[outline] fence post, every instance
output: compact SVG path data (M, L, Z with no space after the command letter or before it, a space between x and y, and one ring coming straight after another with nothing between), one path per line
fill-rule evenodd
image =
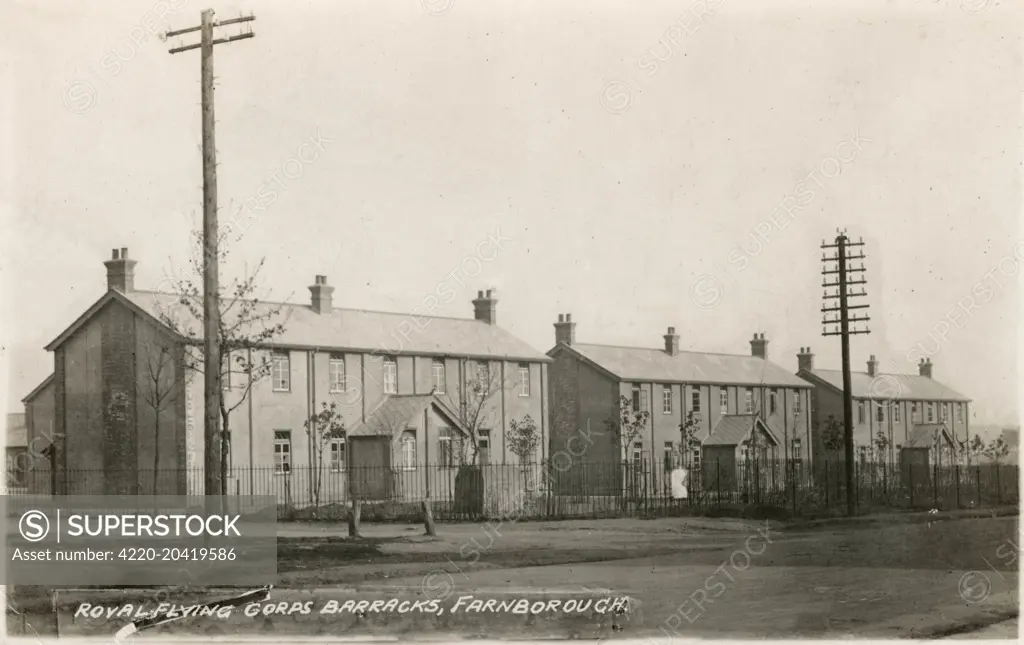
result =
M998 463L995 466L996 483L997 505L1001 505L1001 494L1000 471L1000 467Z
M433 537L436 537L436 530L432 513L432 510L430 500L422 502L424 516L424 520L426 531L426 535Z
M360 500L353 496L351 502L351 508L348 525L349 537L361 537L359 532L361 509Z
M981 472L980 465L976 465L976 503L979 508L982 504L981 491Z
M913 464L908 462L908 472L910 499L910 505L912 509L914 506L914 490L915 488L913 474Z
M954 465L954 472L956 479L956 508L960 509L961 505L960 496L960 471L959 464Z
M717 500L717 504L720 509L721 503L721 496L720 473L720 460L716 457L716 478Z
M829 507L829 488L828 465L828 461L826 457L824 464L825 504L826 509L830 508Z

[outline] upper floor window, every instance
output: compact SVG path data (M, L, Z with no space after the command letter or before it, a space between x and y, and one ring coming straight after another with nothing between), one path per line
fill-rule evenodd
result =
M802 411L802 392L799 390L794 390L793 408L794 414L800 414Z
M754 411L753 397L753 393L754 393L752 388L746 388L745 393L745 410L747 414L752 414Z
M728 392L727 388L723 387L719 391L719 396L720 414L725 416L728 412Z
M273 391L290 391L290 354L286 351L275 351L272 355L272 387Z
M957 412L957 420L959 421L963 421L963 407L964 409L963 403L958 403L956 404Z
M641 389L639 385L633 385L631 391L632 412L637 413L641 411L641 402L640 398Z
M662 389L662 405L664 414L672 414L672 391L670 386L666 385Z
M445 394L446 378L445 364L443 360L435 359L432 363L431 370L433 387L436 394Z
M927 422L930 423L934 422L934 404L929 403L926 406Z
M643 460L643 441L636 441L633 446L633 454L632 456L634 463L641 463Z
M330 392L344 392L346 389L346 369L344 357L340 355L331 355L329 366L330 388Z
M884 406L880 404L877 404L876 416L876 420L881 423L885 420L884 410Z
M899 402L893 403L892 412L892 418L894 423L900 423L900 406Z
M938 404L940 412L940 421L947 421L947 414L948 410L947 408L947 404L943 402Z
M644 388L639 389L640 408L640 412L649 412L649 402L648 398L649 396L648 391Z
M701 409L701 398L700 393L700 389L695 387L691 393L691 411L695 413L700 413Z
M383 364L384 386L384 393L389 394L395 394L398 392L397 373L397 365L396 360L392 357L385 357Z
M529 397L531 393L530 368L528 364L519 364L518 370L519 378L519 396L524 397Z
M857 423L861 424L865 422L864 402L862 401L857 403L857 417L858 415Z
M774 388L770 390L769 399L769 414L775 414L777 409L777 402L778 392Z

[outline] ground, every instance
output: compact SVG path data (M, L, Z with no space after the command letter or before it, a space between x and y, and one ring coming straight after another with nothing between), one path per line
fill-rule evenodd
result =
M282 525L281 586L272 591L271 601L351 598L434 597L450 608L460 596L520 593L532 598L630 596L631 612L589 625L583 620L535 620L522 616L491 617L486 620L369 618L347 621L327 616L249 618L239 615L217 626L204 619L181 621L166 630L340 634L364 631L403 633L452 630L471 635L677 636L762 638L855 636L885 638L910 636L1005 637L1016 629L1018 533L1017 517L960 517L920 514L835 523L791 524L748 520L681 518L644 521L635 519L438 526L439 538L422 537L422 526L367 525L362 540L348 540L343 526ZM66 610L60 633L112 633L120 624L69 623ZM26 606L26 621L52 624L53 619ZM91 596L62 594L69 608Z

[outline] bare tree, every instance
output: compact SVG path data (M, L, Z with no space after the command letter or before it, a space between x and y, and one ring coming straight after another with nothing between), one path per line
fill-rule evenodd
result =
M1003 459L1009 455L1010 450L1010 446L1003 437L999 437L990 442L988 446L984 450L983 454L994 463L998 465Z
M969 467L972 461L976 461L985 454L986 448L985 444L979 435L975 434L971 439L967 446L966 453L968 460L968 465Z
M681 462L684 467L688 469L693 466L693 461L692 457L693 451L700 448L700 443L696 436L700 421L695 412L691 410L687 415L686 420L679 427L681 440L680 442Z
M266 349L286 330L282 306L265 303L256 297L256 283L265 261L261 259L252 271L248 271L241 279L233 278L227 286L222 283L219 301L220 325L218 333L221 361L220 380L223 392L234 396L220 396L221 429L218 440L203 449L219 454L220 470L216 494L224 494L224 481L227 475L230 446L230 414L245 402L256 384L271 374L273 363ZM203 301L203 253L192 253L190 274L178 277L175 282L176 301L188 314L188 320L181 320L176 311L165 311L160 314L162 321L186 339L189 347L185 354L186 368L195 373L203 373L202 334L204 316ZM228 254L222 233L218 260L223 263ZM192 244L202 249L202 233L195 231Z
M539 442L537 425L528 413L520 420L513 419L510 423L511 429L508 436L509 448L517 457L521 465L525 471L534 459Z
M649 412L638 406L634 406L634 402L629 398L623 395L619 402L619 415L615 418L605 420L605 425L619 440L624 460L628 455L628 450L648 425Z
M337 439L344 439L346 435L346 429L341 416L337 409L337 403L322 402L322 407L321 411L310 416L304 423L305 428L313 451L313 462L315 466L313 485L313 502L315 507L319 507L323 480L324 456L325 448L329 449L331 442Z
M161 414L179 400L189 385L191 371L181 369L184 367L177 353L182 350L179 343L165 336L165 332L157 331L158 337L154 342L141 343L140 368L137 373L135 384L138 396L154 412L154 441L152 494L157 496L160 462L160 446Z
M489 362L476 362L476 368L473 374L467 374L464 385L460 390L461 400L457 402L451 400L451 396L446 394L447 401L458 417L459 421L468 434L467 441L462 442L462 456L469 465L476 465L479 458L479 442L482 429L490 429L494 422L494 411L490 401L500 394L504 384L500 373L492 369Z

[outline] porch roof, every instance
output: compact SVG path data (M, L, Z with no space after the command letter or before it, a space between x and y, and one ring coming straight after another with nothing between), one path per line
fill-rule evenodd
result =
M456 414L445 402L434 394L423 395L389 395L381 403L367 418L364 422L360 422L346 434L351 437L366 436L391 436L405 430L411 420L424 412L431 405L437 413L448 420L452 427L465 435L469 433Z
M739 445L750 438L752 430L755 426L763 430L775 446L779 446L779 441L768 425L756 415L724 415L718 422L709 436L703 441L703 445L717 445L732 446Z

